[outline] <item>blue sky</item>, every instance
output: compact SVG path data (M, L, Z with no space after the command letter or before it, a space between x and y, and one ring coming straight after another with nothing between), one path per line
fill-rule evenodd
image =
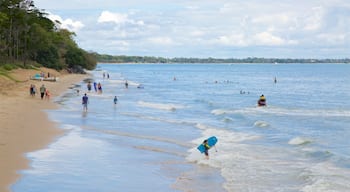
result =
M344 0L194 0L97 0L34 0L36 7L45 10L53 20L58 20L62 23L61 27L76 32L76 41L82 49L103 54L173 57L226 58L264 57L269 58L350 58L350 0Z

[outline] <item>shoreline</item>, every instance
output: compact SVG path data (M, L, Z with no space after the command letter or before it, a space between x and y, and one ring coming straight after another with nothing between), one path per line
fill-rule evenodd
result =
M10 75L21 82L17 83L0 76L0 121L1 125L0 130L0 155L1 159L0 168L0 191L10 192L10 186L17 181L20 177L19 171L30 167L30 161L25 155L26 153L38 150L44 148L64 133L64 130L59 129L56 123L52 122L49 118L45 110L58 108L58 104L53 102L54 98L59 96L68 89L73 84L81 81L90 75L72 74L60 73L54 70L45 68L41 68L41 72L48 73L54 76L59 77L59 81L56 82L29 80L29 77L39 72L38 71L21 69L14 70ZM43 84L49 90L51 95L50 99L40 99L39 87ZM37 87L37 93L35 97L31 97L29 93L29 88L32 83Z

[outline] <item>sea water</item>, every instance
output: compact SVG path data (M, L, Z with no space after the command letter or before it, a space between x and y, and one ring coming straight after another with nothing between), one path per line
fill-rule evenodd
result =
M16 192L65 191L232 191L266 192L277 191L298 191L309 192L350 191L350 72L350 64L99 64L95 71L91 71L91 82L102 83L102 93L87 90L87 80L74 86L57 100L61 107L57 110L48 111L50 118L59 123L66 133L45 149L27 154L32 163L30 169L21 171L22 178L10 188ZM214 135L219 139L216 147L209 150L209 161L196 148L204 139ZM87 93L89 99L88 112L83 112L81 102L82 93ZM267 107L256 107L257 99L263 93L267 99ZM114 96L118 96L118 104L113 103ZM109 74L110 78L103 77L103 73ZM129 86L125 87L126 80Z

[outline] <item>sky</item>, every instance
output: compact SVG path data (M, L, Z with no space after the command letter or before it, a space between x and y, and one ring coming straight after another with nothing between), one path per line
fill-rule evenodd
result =
M171 58L175 57L218 58L241 58L254 57L277 58L332 58L336 59L345 58L350 58L350 0L141 0L61 0L57 1L47 0L34 0L35 6L47 13L50 19L60 21L60 27L68 29L76 34L75 40L80 47L88 51L97 52L101 54L139 56L154 56Z

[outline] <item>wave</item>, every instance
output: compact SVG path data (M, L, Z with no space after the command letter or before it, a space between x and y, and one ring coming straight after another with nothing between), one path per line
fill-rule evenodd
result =
M235 121L231 118L227 117L226 117L222 120L227 123Z
M261 114L261 113L277 115L296 116L323 117L350 117L350 111L348 110L336 109L299 109L281 108L272 106L269 106L265 107L250 107L239 109L215 109L210 112L215 115L234 114Z
M192 147L194 146L190 143L185 142L180 140L162 137L153 136L147 135L135 134L127 132L118 131L114 130L108 130L100 129L92 127L82 127L82 128L87 130L94 131L107 134L122 136L127 137L136 138L141 139L150 140L168 143L173 144L184 147Z
M296 138L291 138L293 139L289 140L288 144L293 145L304 145L308 144L312 142L312 140L308 138L298 137L294 137Z
M263 121L256 121L254 124L255 127L260 127L263 128L268 127L271 125L267 122Z
M126 81L127 80L108 80L109 82L113 84L124 85ZM137 82L131 81L129 80L127 81L129 86L135 86L140 84Z
M236 112L234 110L224 109L214 109L216 110L212 110L211 113L215 115L218 115L231 114Z
M131 113L121 112L120 114L122 115L134 117L142 119L157 121L162 122L174 124L187 125L193 126L197 124L194 122L180 120L170 119L166 119L158 117L150 116L145 115L137 113Z
M176 111L177 109L181 109L186 107L182 105L170 104L154 103L149 102L139 101L138 104L139 106L151 108L156 109L171 111Z
M319 192L338 191L350 191L350 187L349 183L350 177L350 171L347 169L342 169L336 166L330 161L325 161L315 164L311 165L303 170L299 177L300 177L307 182L300 191L305 192L311 192L315 191Z
M161 153L165 153L181 157L186 157L186 155L184 153L175 151L173 150L169 150L157 147L145 146L134 146L134 148L148 151L156 152Z
M253 141L262 138L258 135L229 131L203 124L197 124L196 127L203 130L203 136L192 141L193 144L199 145L205 139L214 135L219 139L216 145L217 152L213 149L209 150L210 159L206 160L204 156L195 148L189 149L189 154L186 158L187 161L200 165L208 166L220 169L222 175L225 179L224 188L228 191L243 191L247 190L247 186L255 186L255 191L301 191L305 192L318 191L322 192L329 191L350 191L350 185L347 183L350 178L350 170L341 168L331 162L331 153L324 151L306 150L306 146L302 150L306 156L300 154L300 150L287 150L283 147L277 146L254 145L246 141ZM303 146L313 142L312 139L301 137L295 137L287 142L291 145L299 145Z

